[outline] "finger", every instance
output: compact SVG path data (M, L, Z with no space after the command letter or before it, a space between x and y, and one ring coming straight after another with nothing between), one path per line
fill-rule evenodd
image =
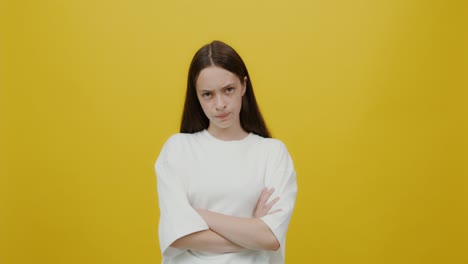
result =
M262 200L265 205L271 195L273 191L271 191L273 190L266 187L262 190L262 191L261 195L259 199L260 200Z
M257 203L257 207L259 207L259 204L262 208L263 207L267 200L266 196L268 192L268 188L264 187L260 195L259 199Z
M266 209L269 211L273 206L275 204L279 201L280 197L277 197L275 198L266 205Z
M268 215L276 213L282 211L281 207L280 209L277 209L272 211L268 213Z
M268 212L268 210L265 210L265 205L267 201L269 188L265 187L262 190L257 202L257 204L254 210L254 216L256 217L260 217L265 216Z
M259 207L264 207L266 204L271 195L271 190L265 187L262 192L259 199L258 198L258 203Z
M265 200L263 204L263 209L264 207L266 211L269 211L271 207L268 207L268 203L267 203L273 193L274 192L270 189L265 195Z
M266 207L267 206L267 202L270 198L274 191L274 188L270 188L272 189L267 189L269 190L265 193L263 198L265 199L263 200L262 201L262 206Z

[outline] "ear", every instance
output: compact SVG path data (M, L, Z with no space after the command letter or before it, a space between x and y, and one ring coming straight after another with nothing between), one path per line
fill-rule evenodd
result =
M247 76L245 76L243 82L242 92L242 96L245 94L246 90L247 82L248 80Z

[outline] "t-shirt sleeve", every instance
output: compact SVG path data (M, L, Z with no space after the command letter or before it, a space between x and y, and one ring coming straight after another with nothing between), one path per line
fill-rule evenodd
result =
M281 141L275 140L275 145L273 151L270 153L271 157L268 164L267 174L265 177L265 186L269 188L274 187L275 191L270 200L279 196L280 200L275 204L271 210L281 209L281 211L273 214L267 215L261 218L270 228L280 243L280 249L275 253L274 257L277 261L274 262L282 263L284 261L285 251L286 234L295 204L297 191L296 174L292 160L286 147Z
M209 229L208 225L198 213L191 206L187 197L187 193L183 179L184 170L180 170L180 165L177 161L177 157L182 149L180 138L173 136L165 144L155 164L155 169L157 177L157 189L160 212L159 227L159 238L160 246L163 258L172 257L185 251L170 246L173 242L182 237L195 232Z

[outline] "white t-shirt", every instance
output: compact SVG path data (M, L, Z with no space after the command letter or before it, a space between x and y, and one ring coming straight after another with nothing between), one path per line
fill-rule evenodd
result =
M201 264L216 263L251 264L276 264L284 263L285 243L285 236L294 206L297 192L296 175L291 158L284 144L279 140L261 137L252 133L240 140L228 141L218 140L206 130L192 134L176 134L170 137L164 146L155 164L160 211L159 234L160 245L163 256L163 264ZM276 188L270 200L279 195L280 199L271 210L281 208L281 211L261 218L273 232L280 243L280 249L276 251L245 250L240 252L220 254L190 250L181 250L170 246L176 239L195 232L209 229L206 223L194 208L240 217L251 217L263 187Z

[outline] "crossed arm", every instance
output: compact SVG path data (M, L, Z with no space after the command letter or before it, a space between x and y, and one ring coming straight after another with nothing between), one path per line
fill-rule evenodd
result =
M270 229L260 218L266 215L276 213L282 209L271 211L272 206L280 199L278 197L267 203L274 190L270 189L264 188L260 196L253 214L253 218L236 217L213 212L201 209L196 210L206 222L210 229L190 234L180 238L171 244L171 247L213 252L218 253L237 252L245 249L260 250L270 250L274 251L278 249L280 245L276 237Z

